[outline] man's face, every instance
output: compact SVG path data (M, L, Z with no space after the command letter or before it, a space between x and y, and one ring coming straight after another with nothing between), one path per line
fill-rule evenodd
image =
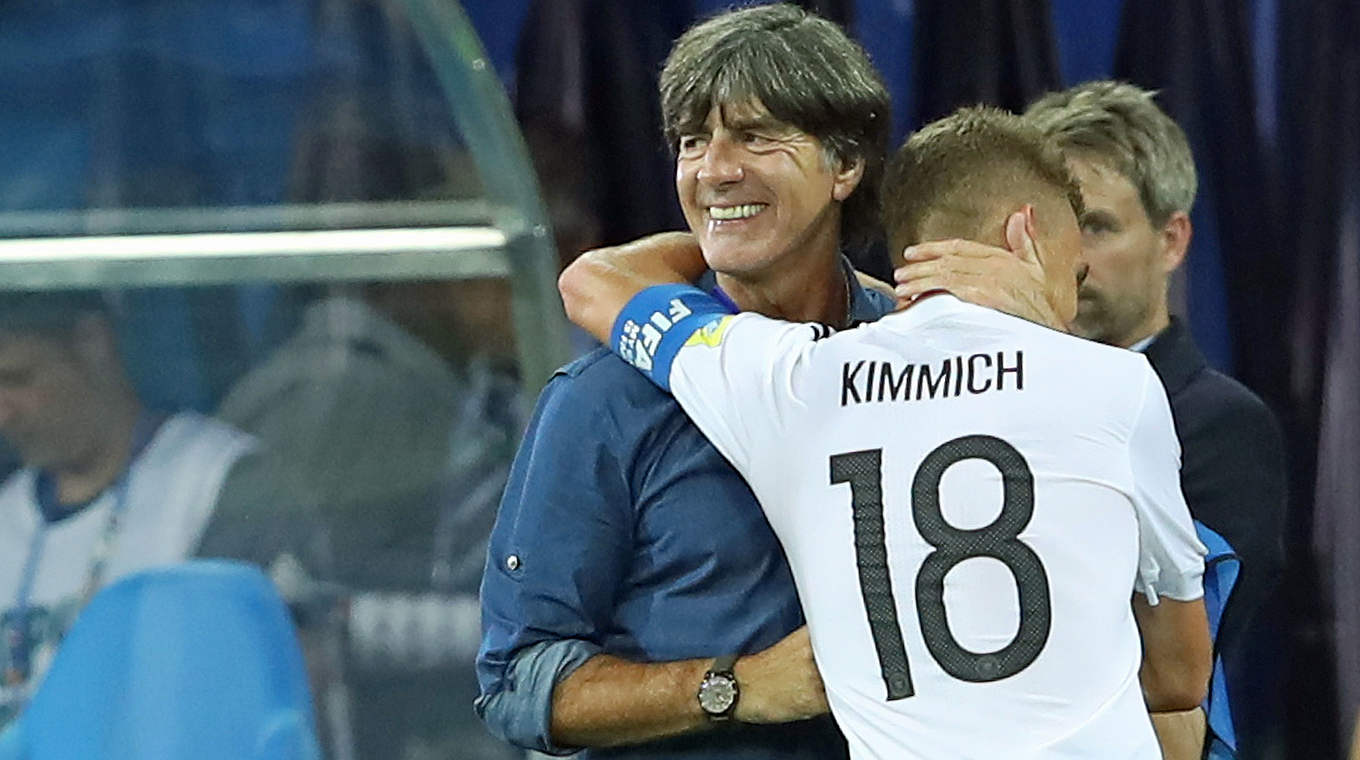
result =
M57 338L32 333L0 331L0 433L19 454L27 466L46 467L56 465L80 453L88 436L92 416L88 412L93 395L88 372L70 346Z
M700 132L681 136L677 149L676 188L689 227L695 234L710 268L728 274L758 274L820 242L839 243L839 203L852 192L859 179L859 170L832 165L820 140L770 116L762 104L713 106Z
M1083 337L1114 345L1127 346L1148 336L1156 305L1165 294L1167 273L1162 232L1154 227L1133 184L1120 173L1100 162L1069 157L1068 164L1080 185L1086 210L1082 221L1082 247L1090 270L1080 289L1077 315L1073 325L1074 332Z

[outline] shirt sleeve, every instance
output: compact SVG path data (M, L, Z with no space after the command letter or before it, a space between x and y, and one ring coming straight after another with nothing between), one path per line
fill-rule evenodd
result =
M551 755L565 755L577 752L577 748L560 747L551 743L550 735L552 694L556 684L602 650L599 646L577 639L561 639L538 643L513 655L508 664L505 677L512 686L498 691L481 693L474 702L474 709L495 736L513 745Z
M781 412L799 399L797 371L815 340L832 332L823 325L783 322L752 313L730 314L711 296L690 286L666 285L643 290L625 308L615 325L613 346L615 351L676 398L693 422L749 482L754 454L769 450L789 416Z
M1180 487L1180 447L1166 395L1161 383L1149 366L1144 365L1142 405L1134 422L1129 447L1134 506L1138 521L1140 549L1135 591L1144 594L1151 605L1156 605L1162 595L1182 602L1202 598L1205 548L1197 536Z
M600 649L632 549L631 501L623 470L610 445L601 394L591 392L578 378L559 375L544 389L513 465L491 536L481 590L482 640L477 659L478 711L491 732L520 747L562 753L550 743L549 721L553 687ZM565 641L563 646L534 647Z

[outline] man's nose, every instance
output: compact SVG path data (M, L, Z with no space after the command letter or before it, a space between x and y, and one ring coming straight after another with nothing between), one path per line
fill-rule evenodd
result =
M729 184L742 181L744 175L744 169L737 146L727 137L715 136L707 146L697 177L700 182L715 185Z

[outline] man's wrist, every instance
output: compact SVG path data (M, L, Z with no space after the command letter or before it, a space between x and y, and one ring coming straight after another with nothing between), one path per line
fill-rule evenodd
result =
M768 723L768 716L762 714L761 686L764 680L762 672L762 658L757 654L740 657L733 666L733 673L743 690L742 697L738 702L733 713L733 720L743 723Z

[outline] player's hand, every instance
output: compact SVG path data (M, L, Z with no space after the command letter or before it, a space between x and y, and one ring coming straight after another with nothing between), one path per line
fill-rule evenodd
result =
M1042 253L1028 226L1024 212L1017 212L1007 219L1006 237L1009 250L962 239L932 241L908 247L905 252L905 264L894 272L898 307L905 308L922 295L932 291L946 291L965 301L992 308L1047 326L1066 331L1068 327L1058 316L1047 290L1047 283L1041 263Z
M749 723L783 723L811 718L829 712L823 683L814 661L808 632L805 625L760 653L740 658L734 668L740 691L734 717L739 721Z

